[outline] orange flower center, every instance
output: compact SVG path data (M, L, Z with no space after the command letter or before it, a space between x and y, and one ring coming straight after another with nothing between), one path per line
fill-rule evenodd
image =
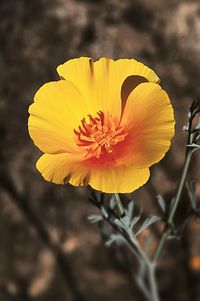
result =
M117 126L111 116L106 117L102 111L97 112L97 117L94 118L90 115L88 115L88 122L85 118L81 120L81 126L79 126L78 130L73 129L76 136L77 145L82 148L86 151L86 157L89 158L93 157L100 158L101 155L108 154L112 154L114 146L118 143L123 141L128 134L124 130L122 126Z

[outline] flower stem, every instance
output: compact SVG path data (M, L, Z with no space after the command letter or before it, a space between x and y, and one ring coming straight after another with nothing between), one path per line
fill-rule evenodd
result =
M149 284L152 300L153 301L159 301L160 299L158 293L157 283L155 275L155 267L154 263L152 263L143 250L139 244L137 244L136 247L138 251L138 252L146 264L147 269L148 273L148 278Z
M160 255L165 242L168 237L168 236L170 233L171 228L173 219L177 209L178 205L180 201L181 194L184 186L185 181L189 167L191 159L192 153L192 151L187 151L186 153L186 157L185 161L184 166L179 184L176 196L170 211L169 214L167 221L167 225L165 229L157 246L157 248L153 256L152 261L155 262L156 262Z
M158 293L157 284L155 274L155 268L154 264L151 263L148 267L148 275L150 290L151 288L152 301L159 301L160 299Z
M175 200L171 210L170 215L169 213L168 223L171 224L176 211L177 207L179 203L181 194L184 186L185 181L189 167L191 159L192 153L190 150L187 154L187 155L184 166L182 174L178 188Z
M155 275L155 264L152 262L151 261L142 248L139 243L137 243L133 240L131 236L130 237L131 241L132 241L136 248L139 254L146 266L148 273L148 278L152 301L159 301L160 299L158 294L158 290L157 283Z
M115 224L109 217L109 215L103 215L104 220L108 222L113 228L115 230L121 234L124 239L125 242L130 249L133 254L138 258L138 260L142 262L143 266L143 267L147 272L148 281L149 285L149 289L147 288L143 279L138 275L140 277L135 277L135 279L148 301L160 301L160 299L158 293L157 284L155 276L155 265L143 249L140 244L134 237L130 231L124 231ZM125 214L124 210L120 197L118 193L115 193L114 195L116 202L117 209L120 216L121 217ZM96 205L102 211L102 207L100 208L97 202ZM95 204L94 202L91 203Z

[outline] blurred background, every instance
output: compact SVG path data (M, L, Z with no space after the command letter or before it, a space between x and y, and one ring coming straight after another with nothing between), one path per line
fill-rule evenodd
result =
M146 215L156 210L155 201L156 195L161 192L169 202L175 191L183 163L186 139L186 135L181 129L187 121L187 113L192 100L200 100L200 2L191 0L122 0L0 0L0 7L0 301L81 301L116 300L120 301L145 300L124 267L120 266L113 255L113 250L106 248L99 234L99 226L89 224L87 216L97 211L88 201L89 189L55 185L45 182L35 168L35 164L40 154L28 136L27 129L28 107L31 103L35 92L45 82L57 79L56 66L71 58L82 56L90 56L96 59L103 56L114 58L136 58L154 69L161 79L161 84L169 93L175 110L176 120L176 132L172 147L163 160L151 169L151 178L147 185L127 197L132 198L143 208ZM181 241L170 242L158 265L158 277L161 296L163 301L200 301L200 223L195 220L187 225ZM197 195L200 196L200 187L198 183L200 179L200 156L196 151L190 170L190 177L197 181ZM181 222L187 213L188 198L185 190L176 220Z

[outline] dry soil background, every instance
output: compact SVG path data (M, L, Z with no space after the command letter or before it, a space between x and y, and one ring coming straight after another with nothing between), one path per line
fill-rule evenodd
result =
M88 224L87 215L95 211L86 199L89 193L87 188L75 188L67 186L58 186L44 182L35 168L35 163L40 153L33 145L27 133L28 107L32 101L35 92L43 83L58 78L55 69L61 63L72 57L89 56L96 58L103 56L114 58L133 57L144 62L156 70L162 81L162 86L168 91L175 109L177 123L176 132L171 149L159 165L152 168L152 174L150 182L132 196L148 212L155 209L152 201L158 193L163 193L168 201L172 196L177 184L184 158L185 135L181 128L186 121L188 108L192 100L200 99L200 1L164 0L92 0L0 0L0 165L0 301L73 301L82 301L115 300L120 301L143 300L142 296L126 272L114 259L111 251L105 247L98 233L98 227ZM158 275L162 301L198 301L200 293L199 284L200 269L193 270L190 266L191 257L199 254L200 241L199 236L200 227L197 222L192 222L188 226L181 242L172 243L159 264ZM200 181L199 154L196 154L190 172L191 176ZM185 191L177 219L181 220L185 214L188 200Z

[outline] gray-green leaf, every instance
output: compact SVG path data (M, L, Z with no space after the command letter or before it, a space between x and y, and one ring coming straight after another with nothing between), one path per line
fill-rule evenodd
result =
M166 211L166 204L164 198L163 199L162 195L158 195L157 197L158 203L164 214Z
M101 215L91 214L93 215L88 216L88 221L89 219L90 223L96 223L104 219L102 217Z
M128 207L126 211L127 217L128 215L128 217L130 221L133 215L134 207L134 202L132 201L130 201L128 205Z
M137 236L143 232L144 230L152 224L161 219L159 218L161 217L156 216L152 216L148 218L147 218L142 225L135 235L136 236Z
M114 243L116 243L120 245L120 244L124 243L124 239L122 235L118 234L111 234L110 239L104 244L109 247L110 246Z
M139 220L141 216L137 216L133 218L130 225L131 229L134 227Z

